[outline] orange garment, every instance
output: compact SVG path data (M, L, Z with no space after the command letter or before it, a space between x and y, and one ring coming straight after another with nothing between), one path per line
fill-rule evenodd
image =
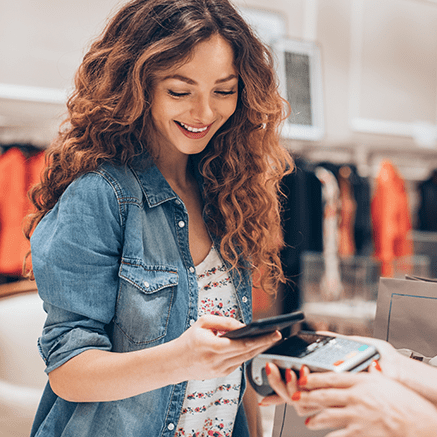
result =
M380 171L376 179L376 185L374 194L371 204L371 216L372 220L375 255L381 262L381 269L382 276L391 277L394 275L394 262L397 257L411 256L413 252L412 242L410 236L410 232L412 228L408 198L403 180L391 162L385 160L381 165Z
M349 257L354 255L356 251L355 246L354 232L356 211L357 207L353 192L353 188L349 178L351 171L347 165L340 168L338 177L340 193L340 200L341 206L340 211L339 234L339 244L338 251L340 257Z
M21 275L23 262L24 258L30 247L29 243L23 234L22 227L24 217L31 211L31 205L27 197L27 192L31 185L33 185L39 180L40 174L44 166L44 152L39 153L28 160L25 157L18 148L12 148L0 156L0 274L4 275L15 276Z
M28 204L26 215L34 210L34 206L28 198L28 192L35 184L39 183L41 179L42 173L45 167L45 153L44 151L32 156L27 160L26 165L26 192L25 194Z
M271 303L271 297L261 288L260 284L261 272L254 272L253 277L252 300L252 307L254 318L258 317L259 314L268 309Z

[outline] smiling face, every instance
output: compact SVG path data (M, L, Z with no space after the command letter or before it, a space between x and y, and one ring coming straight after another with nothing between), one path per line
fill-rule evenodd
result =
M155 83L151 113L156 133L156 141L160 156L175 153L174 157L199 153L205 148L213 136L235 111L238 98L238 76L234 64L234 55L231 46L221 36L215 35L208 40L200 43L195 47L191 60L180 67L159 74Z

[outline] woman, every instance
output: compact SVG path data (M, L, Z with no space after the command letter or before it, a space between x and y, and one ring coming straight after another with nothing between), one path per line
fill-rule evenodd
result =
M291 166L287 152L278 145L278 126L284 118L284 102L278 94L271 55L227 0L137 0L123 6L85 56L77 74L75 91L68 103L68 123L48 154L49 166L40 185L31 194L37 210L25 233L31 237L33 273L48 316L39 344L50 377L34 422L32 436L138 436L247 435L247 425L241 401L245 386L243 363L281 338L279 332L250 341L223 339L219 333L238 328L251 320L251 274L256 274L263 289L271 294L284 279L277 252L281 246L278 191L278 183Z
M437 433L437 369L431 366L409 358L399 353L387 342L370 338L354 337L359 340L376 346L381 356L380 362L374 361L367 372L339 374L332 372L310 374L307 368L301 369L299 381L293 372L287 372L287 382L282 381L277 366L269 365L269 383L279 395L262 400L262 406L285 401L293 405L300 416L307 416L305 424L312 430L335 429L325 437L434 437Z

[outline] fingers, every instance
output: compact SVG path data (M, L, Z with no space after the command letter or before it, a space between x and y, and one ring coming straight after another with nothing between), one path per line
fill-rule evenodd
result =
M219 349L221 353L229 351L237 351L237 354L248 352L255 350L259 353L264 350L270 347L276 342L282 338L281 333L278 331L265 335L240 339L229 339L217 333L234 330L246 326L234 318L212 315L206 315L199 318L194 325L190 328L199 331L200 341L208 337L210 341L209 345L211 349Z
M320 389L308 392L304 391L300 392L299 407L308 411L322 410L323 409L333 407L339 408L344 407L351 402L351 395L349 391L341 388L332 388L328 389Z
M246 325L240 322L236 319L231 317L227 317L208 314L210 315L205 315L201 317L197 320L196 324L205 329L210 329L216 331L228 331L238 329Z
M307 390L311 390L327 388L346 388L350 387L358 382L362 378L362 374L352 374L347 372L343 373L327 372L321 372L319 373L314 373L308 374L306 381L305 388Z
M271 387L275 392L282 400L282 402L291 402L291 398L293 394L297 389L297 378L294 372L289 369L286 369L285 374L285 382L283 379L278 367L275 364L267 363L265 368L269 383Z
M313 373L308 375L306 383L302 388L298 401L294 405L296 410L299 415L304 416L317 413L324 409L332 407L339 408L344 407L350 403L354 392L347 389L363 381L363 378L369 376L366 374L356 374L344 373L338 374L334 372L326 372L322 373Z
M266 368L266 372L270 385L276 394L264 398L260 404L260 405L264 406L281 404L285 402L290 403L296 400L296 393L298 393L298 379L295 372L290 369L285 369L285 381L283 378L277 366L271 363L267 363ZM300 380L305 378L305 371L302 369L300 373Z
M211 344L210 346L210 352L217 355L223 363L224 368L229 368L238 366L245 362L250 360L272 346L272 345L282 338L280 332L276 331L275 333L249 340L233 340L226 338L217 338L217 343Z
M233 340L225 338L223 339L231 344L225 347L224 347L219 355L221 356L223 361L222 365L223 373L228 374L230 373L245 362L248 361L264 351L277 341L282 337L279 331L276 331L275 333L249 340Z
M344 436L349 435L347 430L345 429L350 421L349 416L349 410L346 408L327 408L314 415L307 417L305 424L309 429L314 430L319 430L331 428L342 428L342 430L338 430L337 434L331 433L337 437L345 435Z
M230 350L240 348L246 352L255 350L257 353L261 353L262 351L267 349L283 337L279 331L278 331L260 336L237 339L229 339L225 337L221 343L222 347L226 348L227 345ZM205 315L198 319L195 325L197 325L201 328L210 330L215 334L221 331L231 331L245 326L245 325L233 318L213 315Z
M278 331L273 332L273 333L261 336L243 339L235 340L230 340L236 343L241 343L242 346L249 349L256 348L262 349L263 348L272 346L272 344L280 340L282 337L281 333Z
M302 405L299 401L301 397L303 388L306 383L306 378L310 372L307 367L303 366L299 372L299 377L292 369L286 369L285 374L285 381L279 376L281 376L277 368L274 364L267 364L266 369L268 374L269 382L276 392L276 394L266 397L261 401L260 406L265 406L282 404L285 402L294 406L296 411L299 416L306 416L320 411L320 407L307 407L306 405Z
M244 325L233 318L220 316L207 315L199 318L196 323L189 328L186 333L191 339L191 347L195 350L202 351L197 356L197 363L203 363L203 365L210 368L213 373L221 376L229 373L246 361L250 360L270 347L282 338L282 334L278 331L258 337L238 339L230 339L217 334L217 332L237 329Z
M274 333L260 337L249 339L234 340L223 338L223 340L229 342L223 348L223 352L229 353L229 365L240 364L253 358L272 346L275 343L282 338L280 331L275 331Z
M176 340L182 353L181 357L184 361L184 367L187 371L187 379L208 379L227 375L247 361L269 348L282 337L279 331L254 338L238 339L230 339L217 334L218 332L237 329L244 325L233 318L213 315L207 315L201 317Z

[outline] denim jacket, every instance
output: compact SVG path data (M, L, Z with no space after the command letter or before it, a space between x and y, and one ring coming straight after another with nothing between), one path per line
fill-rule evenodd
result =
M176 339L197 319L198 291L196 273L189 249L187 210L154 164L141 171L104 164L98 170L85 174L70 184L55 206L39 223L31 238L33 267L37 286L48 316L38 345L48 373L85 350L96 349L118 352L134 351L155 346ZM187 382L182 382L119 401L78 403L68 402L56 396L47 383L35 418L31 437L113 437L174 436L184 398ZM251 322L251 279L248 270L231 271L231 273L244 323ZM234 427L234 436L248 436L247 425L241 402Z

